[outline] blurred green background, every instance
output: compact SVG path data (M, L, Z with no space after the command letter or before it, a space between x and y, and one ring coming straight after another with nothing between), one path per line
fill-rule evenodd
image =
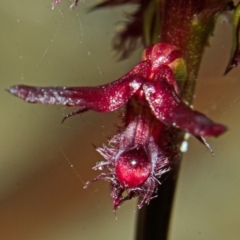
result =
M109 82L125 74L140 59L141 50L134 54L132 58L118 63L111 48L111 41L118 22L123 20L124 13L128 8L122 8L97 11L86 15L87 10L97 2L93 0L79 3L78 8L73 11L69 10L70 1L64 1L51 11L51 0L37 1L10 1L0 2L0 29L1 33L0 80L0 109L2 117L0 129L0 239L9 240L76 240L103 240L109 239L120 240L133 240L137 213L136 200L126 202L117 212L117 216L113 215L108 183L100 181L89 186L87 190L83 189L84 183L97 176L98 172L90 170L101 157L94 151L92 144L100 146L114 133L114 126L118 121L117 117L119 113L101 114L89 112L69 119L61 125L62 118L70 110L62 107L27 104L4 91L8 86L21 83L42 86L58 85L73 86L88 85L92 86ZM218 21L217 28L204 57L196 93L195 108L229 127L229 131L219 139L208 139L217 155L213 158L208 150L194 139L190 138L190 148L184 157L181 169L171 228L170 240L240 240L240 164L239 160L240 148L239 140L240 130L239 114L240 102L240 69L233 70L226 78L222 76L227 64L230 51L231 33L230 17L224 14Z

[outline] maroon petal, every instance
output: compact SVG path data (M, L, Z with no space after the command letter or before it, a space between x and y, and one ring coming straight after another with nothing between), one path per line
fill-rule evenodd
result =
M218 136L226 131L226 127L222 125L215 123L207 117L199 112L193 110L183 102L174 90L173 86L172 86L163 78L158 78L158 81L145 83L143 86L146 98L149 103L152 110L157 118L165 124L178 127L187 131L196 136Z
M95 87L34 87L30 86L20 85L13 86L7 89L10 93L28 102L33 103L51 104L77 107L81 107L87 110L94 110L100 112L108 112L113 111L125 104L128 100L139 88L142 84L143 81L142 78L134 76L126 76L112 83Z

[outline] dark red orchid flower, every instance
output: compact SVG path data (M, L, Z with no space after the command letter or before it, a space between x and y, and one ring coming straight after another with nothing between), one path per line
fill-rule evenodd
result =
M140 200L139 209L145 203L149 203L150 199L154 196L162 174L169 170L172 161L178 153L171 145L171 137L166 129L171 128L175 128L182 129L192 134L203 143L206 143L204 137L209 136L218 136L226 131L226 127L222 125L215 123L207 117L199 112L194 110L182 101L179 95L179 90L175 76L179 76L180 71L183 76L186 69L185 62L179 49L169 44L163 43L159 43L145 49L141 62L136 65L133 69L124 76L113 82L108 84L95 87L36 87L21 85L12 86L7 90L12 94L30 103L37 103L61 105L74 107L78 107L78 110L67 115L64 120L68 117L90 110L101 112L110 112L116 110L126 104L126 112L123 118L124 125L109 142L109 146L104 146L96 150L103 156L105 160L97 164L95 169L102 169L107 168L108 172L101 173L94 181L101 179L110 182L113 205L115 209L123 202L134 197L140 196Z

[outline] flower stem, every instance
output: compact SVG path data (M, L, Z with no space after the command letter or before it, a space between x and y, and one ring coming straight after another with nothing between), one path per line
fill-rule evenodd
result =
M158 188L157 197L151 200L151 204L144 206L138 213L137 227L136 231L136 235L135 240L166 240L168 235L170 224L171 213L174 200L175 191L177 183L179 169L180 167L180 158L177 159L172 170L168 172L165 180L162 185Z

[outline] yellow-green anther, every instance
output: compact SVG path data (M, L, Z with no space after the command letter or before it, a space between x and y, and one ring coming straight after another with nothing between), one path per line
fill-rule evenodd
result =
M180 90L183 86L185 79L186 81L187 73L187 69L185 60L182 58L177 58L177 59L170 63L169 66L172 69L177 82L180 88Z

